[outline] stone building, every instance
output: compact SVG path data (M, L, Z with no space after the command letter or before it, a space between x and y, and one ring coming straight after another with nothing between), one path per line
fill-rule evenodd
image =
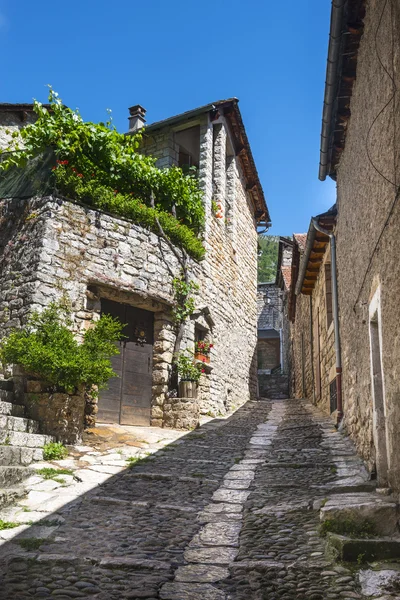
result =
M77 335L103 312L113 313L129 324L129 338L113 364L120 377L111 380L109 388L100 394L98 406L98 421L145 425L182 426L187 425L184 402L170 396L167 384L171 367L175 337L170 308L173 302L172 281L182 270L177 257L160 237L127 220L49 195L20 198L3 196L0 206L2 224L0 238L0 335L23 324L31 310L43 307L67 294L71 302ZM213 342L210 365L206 365L200 381L198 402L201 412L224 413L256 396L257 386L256 346L257 342L256 274L257 270L257 224L270 221L262 189L236 99L217 102L149 126L144 131L142 151L158 156L158 166L181 165L197 168L206 210L204 238L206 257L202 262L189 261L190 276L201 286L196 296L196 311L187 323L182 346L193 349L195 340L206 339ZM0 137L4 147L13 127L20 127L34 118L30 105L0 105ZM130 109L130 132L144 125L145 110L137 106ZM213 202L220 203L223 218L215 218Z
M336 365L334 327L332 307L332 285L329 237L317 231L312 220L307 235L294 235L294 246L292 266L289 316L291 324L291 335L293 359L292 378L292 393L297 398L307 397L336 418ZM330 231L334 228L336 216L335 208L315 218L320 226Z
M320 180L329 176L337 182L337 214L333 232L337 247L337 268L339 331L336 341L341 359L337 371L343 370L342 379L343 424L371 470L377 473L378 484L400 490L400 349L399 336L400 306L399 301L400 259L397 241L400 223L399 187L400 133L398 92L400 76L400 44L398 33L400 26L400 3L396 0L389 2L350 0L332 5L331 24L321 138ZM291 310L296 301L293 335L294 374L296 394L313 398L317 382L321 390L320 401L325 410L331 410L328 390L334 379L331 330L322 295L328 257L328 238L318 234L315 239L326 246L310 286L310 259L308 259L306 277L302 280L297 273L301 293L291 299ZM319 300L320 316L319 352L325 365L319 374L315 372L316 339L310 335L311 325L316 323L314 299ZM301 260L306 261L306 249L296 248L293 269L301 269ZM311 324L307 333L307 321Z
M289 393L290 351L290 331L287 311L288 289L288 278L290 269L292 249L292 242L285 238L279 238L277 274L274 282L258 283L257 298L258 322L258 380L260 396L274 398L287 397Z

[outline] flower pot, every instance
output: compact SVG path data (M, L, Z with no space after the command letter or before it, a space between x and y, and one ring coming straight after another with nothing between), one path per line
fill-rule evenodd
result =
M197 398L197 382L195 381L181 380L179 383L179 397L182 398Z
M207 364L210 363L210 356L199 352L196 352L195 355L195 359Z

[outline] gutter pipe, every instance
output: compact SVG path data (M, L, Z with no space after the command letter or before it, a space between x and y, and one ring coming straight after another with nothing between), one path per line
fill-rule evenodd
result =
M325 180L330 166L330 142L335 100L336 96L339 71L339 65L341 57L342 26L345 6L348 0L332 0L330 36L329 42L325 88L322 122L320 154L319 177L321 181Z
M330 241L331 261L332 291L332 307L334 326L335 343L336 365L336 381L337 403L337 426L342 421L343 415L342 386L342 363L341 356L340 333L339 326L338 303L337 271L336 268L336 241L334 233L323 228L319 224L317 220L314 217L311 221L314 231L316 230L329 237Z
M311 253L316 235L316 231L313 225L313 220L312 218L310 225L307 235L307 239L306 246L301 262L297 280L295 290L295 295L300 295L307 268L308 261Z

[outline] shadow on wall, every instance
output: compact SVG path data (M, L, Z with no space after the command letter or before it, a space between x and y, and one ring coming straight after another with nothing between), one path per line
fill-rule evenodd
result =
M245 404L228 419L215 419L119 473L107 477L99 486L92 482L100 472L106 477L106 467L87 465L81 476L84 480L77 486L83 491L79 497L68 495L68 487L47 494L31 492L31 512L26 512L27 520L32 517L28 527L0 547L0 600L40 597L65 597L81 597L88 598L101 593L101 598L132 598L138 590L150 592L147 597L158 597L159 586L172 579L175 569L183 562L184 549L201 527L201 521L196 518L197 513L208 503L228 470L239 461L245 450L251 433L260 421L260 410L249 412L250 404ZM47 510L45 518L39 518L42 510Z

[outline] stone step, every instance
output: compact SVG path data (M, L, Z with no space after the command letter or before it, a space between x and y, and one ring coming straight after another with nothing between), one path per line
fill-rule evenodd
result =
M320 511L320 518L322 522L327 521L334 523L339 527L343 524L349 526L350 523L361 530L365 523L372 527L375 535L388 536L397 533L398 507L396 501L388 497L382 497L372 493L358 493L353 494L342 494L330 496L325 504Z
M41 448L24 447L7 445L0 445L0 465L4 466L21 465L25 466L29 465L34 461L39 461L43 460L43 452Z
M400 558L400 539L384 537L380 538L350 538L336 534L328 533L326 550L329 557L333 557L335 560L349 562L363 563L373 561L396 559Z
M9 402L11 402L11 404L14 400L14 392L12 391L1 389L0 390L0 401Z
M26 495L26 489L22 486L17 486L15 487L11 487L0 489L0 509L22 498Z
M16 431L20 432L31 433L35 433L35 434L39 432L39 423L36 421L30 419L13 416L1 415L0 413L0 430Z
M0 390L13 391L14 389L14 383L12 379L7 379L9 380L0 380Z
M14 404L10 402L0 401L0 415L10 415L19 417L23 417L25 413L25 406L21 405Z
M0 466L0 488L10 487L20 483L25 479L35 473L34 469L24 466L17 466Z
M52 436L14 431L10 431L0 430L0 444L6 445L17 446L24 446L30 448L41 448L46 444L50 442L54 441Z

